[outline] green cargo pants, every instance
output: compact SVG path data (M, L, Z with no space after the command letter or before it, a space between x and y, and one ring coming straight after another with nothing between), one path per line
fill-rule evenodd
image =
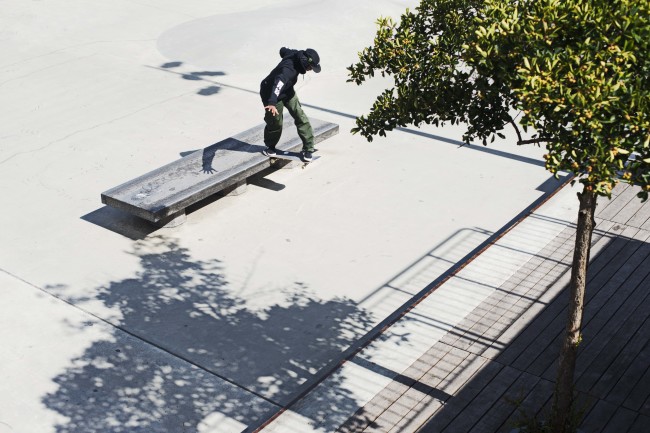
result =
M278 143L282 133L283 121L283 108L286 107L295 122L299 136L303 144L302 151L314 152L314 136L312 127L307 116L304 112L296 94L293 97L286 101L279 101L275 106L279 114L275 117L267 110L264 118L266 125L264 131L264 142L267 147L274 148Z

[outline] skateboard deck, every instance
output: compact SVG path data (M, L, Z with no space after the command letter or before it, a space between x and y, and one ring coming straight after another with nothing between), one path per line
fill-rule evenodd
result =
M303 164L303 168L321 157L314 155L311 161L304 161L301 156L301 153L296 152L282 151L277 151L276 155L272 156L268 156L270 157L272 163L275 160L280 159L300 162Z

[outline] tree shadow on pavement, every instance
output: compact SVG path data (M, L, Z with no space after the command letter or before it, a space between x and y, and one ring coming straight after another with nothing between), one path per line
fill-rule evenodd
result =
M199 90L197 94L204 96L210 96L219 93L223 86L218 83L212 81L208 78L203 77L218 77L227 75L222 71L196 71L188 73L173 71L171 70L181 66L185 63L181 61L174 61L172 62L168 62L155 69L163 70L180 75L184 80L195 81L201 81L213 83L213 84Z
M54 380L58 388L43 398L43 404L69 421L57 425L57 433L86 432L182 432L189 431L232 432L257 426L290 401L316 378L318 372L367 331L372 322L370 315L348 299L321 300L310 294L305 284L297 282L291 287L283 288L280 302L263 310L251 309L244 299L233 294L225 277L222 263L217 259L202 261L193 260L188 251L173 240L155 236L134 243L133 255L140 261L141 269L133 278L112 282L86 297L69 298L62 287L48 287L47 291L76 305L101 302L102 306L115 312L120 318L112 319L112 340L95 342ZM351 397L342 394L326 397L344 410L355 405Z

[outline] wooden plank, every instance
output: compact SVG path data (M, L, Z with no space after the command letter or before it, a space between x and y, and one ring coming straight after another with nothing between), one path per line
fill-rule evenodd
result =
M399 421L394 419L398 413L402 412L402 417L421 401L431 394L431 401L440 398L443 392L437 393L423 392L423 389L428 390L440 386L447 376L451 375L453 371L459 368L469 367L469 363L465 362L468 353L457 350L450 346L438 343L431 348L415 363L404 372L403 376L411 376L415 379L412 386L400 393L394 391L396 385L392 384L387 387L338 428L337 432L357 432L366 430L371 431L388 431L393 424Z
M387 411L395 401L407 391L409 387L394 380L383 390L368 403L361 408L340 427L337 431L342 432L373 431L382 432L387 431L388 427L380 419Z
M650 406L644 409L644 403L650 399L650 368L647 368L650 363L647 362L645 371L630 388L630 391L623 405L638 412L642 412L650 408ZM648 345L644 349L645 353L650 349ZM650 409L644 414L650 416Z
M635 198L636 193L633 188L627 188L619 194L613 198L611 203L599 211L597 207L597 212L596 214L599 218L614 221L615 216L633 199Z
M628 369L632 369L632 373L637 379L647 368L649 364L635 365L635 360L644 361L638 357L650 339L650 320L648 320L648 310L643 303L635 312L635 314L625 323L631 325L626 327L626 331L633 332L632 336L623 346L618 354L613 361L599 378L590 391L594 395L612 402L613 397L610 393L621 377ZM630 336L619 332L619 340L624 340ZM613 400L614 403L621 403L626 395L618 400Z
M596 216L599 216L602 212L606 210L607 207L611 205L615 198L617 197L629 187L629 184L618 184L612 191L611 198L600 196L598 197L597 201Z
M549 314L541 316L542 311L553 314L553 310L549 310L549 306L542 303L536 303L529 308L522 316L522 320L519 320L518 323L524 325L522 330L516 330L517 336L496 358L497 361L509 365L514 362L539 335L547 325L541 322L552 319ZM552 299L543 299L553 305L552 300L555 296ZM513 332L511 327L510 335ZM560 279L558 282L564 280Z
M616 197L626 190L626 189L630 187L630 185L626 183L619 183L613 188L612 193L612 197ZM605 198L607 197L602 197Z
M618 269L626 261L620 257L631 255L624 250L628 243L629 239L633 239L640 231L635 228L615 225L609 234L613 239L611 247L600 252L597 257L590 261L589 267L588 284L595 286L599 286L609 279L613 271Z
M579 384L582 375L591 368L591 364L600 357L601 352L607 352L609 343L638 306L647 298L648 292L643 282L647 278L650 271L650 257L646 256L638 267L636 272L631 273L618 289L614 298L609 301L609 309L601 309L594 317L590 319L585 327L585 344L579 354L575 374ZM643 249L647 251L647 243Z
M619 271L610 281L609 292L605 292L602 297L596 300L589 300L593 307L599 308L595 315L589 315L584 322L586 331L594 335L609 331L615 332L621 324L632 312L637 307L639 302L647 296L647 292L644 288L644 281L650 272L650 244L644 243L637 249ZM590 339L583 348L587 348L596 343ZM638 246L635 241L632 246Z
M650 227L646 227L647 224L650 224L650 200L646 201L633 217L629 220L627 224L634 227L643 228L647 230L650 229Z
M522 351L516 346L531 344L531 340L518 336L523 333L531 333L536 319L547 306L553 302L559 292L568 282L567 267L562 266L558 263L552 263L549 268L549 262L540 264L542 278L538 281L532 281L534 288L527 293L530 298L537 298L532 304L527 302L525 298L520 299L511 311L524 310L519 314L511 317L508 328L499 336L499 343L506 346L505 354L498 354L493 350L489 350L482 355L490 357L498 355L501 362L513 361ZM566 244L572 241L572 229L567 229L560 236L564 237L564 244L557 250L565 254L565 258L572 254L572 248L567 248ZM532 340L536 336L529 336Z
M647 316L645 312L642 314L637 314L636 310L645 309L645 306L637 304L630 316L626 318L623 324L619 327L603 349L593 360L589 365L584 367L584 373L576 380L576 386L581 390L591 390L601 379L602 372L606 371L614 361L616 357L624 348L631 336L635 335L639 329L641 329ZM644 301L647 297L648 293L647 289L642 288L638 291L642 294Z
M504 366L495 362L487 362L484 368L470 379L461 390L451 398L418 433L428 433L445 431L446 427L451 423L462 413L463 417L470 416L464 411L479 393L503 370Z
M500 431L500 427L505 423L520 406L521 402L525 400L541 379L538 377L524 372L520 374L514 382L496 402L470 430L457 430L460 431L470 431L473 433L494 433ZM497 395L492 395L493 400Z
M481 320L487 311L486 307L494 301L494 294L492 294L461 320L461 322L454 326L453 331L446 333L440 341L453 346L462 350L466 350L476 341L481 339L483 330L478 330L476 327L480 325ZM497 300L502 294L496 294Z
M392 422L386 419L392 417L396 407L400 408L403 413L405 406L410 410L410 406L416 402L404 395L410 390L414 390L417 395L422 396L423 392L414 384L421 383L425 387L431 387L422 381L424 376L444 358L448 355L452 347L441 345L434 345L411 366L402 373L403 377L411 378L411 383L393 381L339 427L337 431L343 433L363 431L387 431L396 421ZM438 379L435 385L440 384Z
M583 317L585 324L598 311L592 307L592 300L599 296L603 287L611 279L612 271L619 270L634 252L625 248L629 241L624 238L616 237L609 248L598 256L591 264L588 272L587 289L585 296L585 306ZM567 300L565 296L562 300L564 308L562 314L556 315L543 334L534 343L540 346L529 354L527 358L536 357L530 361L526 367L528 372L551 379L555 374L554 369L564 335L566 323ZM638 230L631 228L623 231L628 234L635 234Z
M498 373L480 392L471 399L462 411L460 416L455 417L451 423L447 425L443 431L449 433L463 431L463 432L474 431L475 424L479 423L480 421L495 404L495 401L499 401L513 384L520 377L521 371L505 366Z
M650 344L646 340L646 344L640 350L634 359L630 362L629 366L619 377L617 382L610 391L607 396L608 401L621 405L631 396L636 386L643 378L645 374L649 372L650 360ZM646 387L644 391L646 399L650 396L650 387Z
M495 431L500 432L506 432L516 427L519 427L527 421L546 419L548 414L543 410L551 400L555 386L553 382L542 379L540 379L523 401L521 401L518 407L502 425Z
M640 187L636 186L630 188L635 196L613 217L613 221L628 225L632 225L628 223L645 205L636 195L641 191Z
M555 390L555 382L541 378L539 384L546 384L542 394L539 398L540 402L537 407L537 411L523 411L520 417L510 421L507 425L511 426L513 425L522 426L522 421L528 421L532 419L540 421L546 421L550 419L553 405L553 394ZM586 420L586 416L590 413L599 400L582 392L576 392L575 405L577 409L576 415L583 418L577 421L582 423Z
M623 407L618 407L616 411L605 427L603 428L602 433L623 433L629 431L632 427L635 421L638 416L637 412L627 409Z
M543 351L545 347L539 347L537 339L544 334L550 325L558 315L564 316L564 310L567 302L559 295L569 282L570 272L566 272L550 286L545 291L550 295L543 298L547 305L537 304L532 305L527 312L523 314L520 323L526 324L504 351L495 359L505 364L510 364L523 370L535 359L536 355L523 359L518 359L529 350L529 346L534 344L538 354ZM592 249L594 259L592 263L605 262L618 251L611 251L611 238L601 235L595 239ZM600 233L604 233L614 225L610 222L605 224ZM513 331L509 331L508 335L512 335ZM566 239L569 245L570 240Z
M650 416L645 415L641 414L637 418L627 433L648 433L648 426L650 426Z
M593 407L585 417L579 428L585 432L594 433L600 433L614 415L617 409L617 406L602 400L599 400Z
M491 329L485 334L488 339L494 341L492 345L481 352L482 356L495 357L501 350L500 346L505 347L513 340L510 336L518 332L522 327L514 326L516 323L525 324L527 320L520 320L523 312L527 312L535 303L544 302L542 298L547 291L547 287L553 284L568 269L568 265L563 267L561 263L566 263L572 251L565 246L572 238L573 229L567 229L556 238L556 242L543 251L536 259L537 266L526 274L518 284L519 275L514 282L519 286L513 293L506 309L498 322L494 323ZM550 261L543 258L549 258L554 262L553 266L548 266ZM511 284L509 280L505 285ZM513 312L517 314L508 314Z
M504 346L498 342L499 338L518 317L525 310L541 296L545 287L539 284L557 266L548 266L549 261L565 263L567 254L563 247L567 239L571 238L572 229L566 229L516 272L512 277L502 284L498 291L486 300L489 308L483 308L484 312L483 317L478 317L475 323L470 327L470 331L480 335L482 339L475 339L466 349L474 353L482 355L490 348L498 347L489 353L494 356L495 352L501 351ZM509 314L513 312L517 314Z
M620 433L629 431L631 429L639 414L632 410L623 407L619 407L614 414L605 427L602 431L602 433Z
M474 382L475 377L481 377L485 367L489 363L486 359L465 353L468 357L456 365L453 357L449 361L454 368L442 367L442 372L440 373L441 365L431 371L428 376L440 378L436 388L446 393L455 396L450 401L456 398L455 395L468 384ZM446 407L446 403L434 398L429 395L421 399L419 403L411 406L411 410L398 422L389 431L389 433L395 433L407 431L416 431L420 426L431 423L437 425L435 420L438 413ZM458 349L452 349L449 353L454 355L458 360L459 352L463 351L454 352ZM423 378L428 384L431 381Z

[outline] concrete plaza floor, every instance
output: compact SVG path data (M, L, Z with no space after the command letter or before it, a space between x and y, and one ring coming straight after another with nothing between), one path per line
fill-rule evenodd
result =
M28 433L69 432L232 432L257 427L314 385L343 356L366 342L369 333L414 302L425 288L521 213L560 185L545 170L540 147L516 147L512 136L491 146L459 146L463 128L406 128L370 143L348 132L388 83L379 79L360 87L346 82L346 68L372 39L378 15L397 15L416 1L377 0L279 1L270 6L260 0L233 2L198 0L180 3L169 0L104 2L75 0L25 1L7 0L0 16L0 180L5 187L0 224L0 431ZM186 223L176 229L160 229L100 204L100 192L261 123L263 114L257 91L261 79L277 63L280 46L318 49L324 72L302 78L297 89L308 115L341 125L341 133L321 145L319 162L305 170L280 170L252 180L246 195L221 198L194 208Z

